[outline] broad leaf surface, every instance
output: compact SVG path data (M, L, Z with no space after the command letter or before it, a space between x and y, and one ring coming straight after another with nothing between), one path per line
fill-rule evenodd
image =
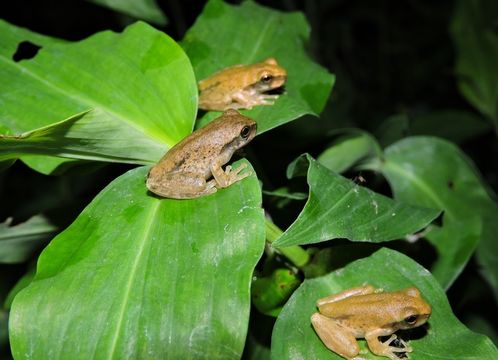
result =
M164 145L146 136L135 128L121 121L114 116L99 109L95 109L75 115L66 120L32 131L20 135L0 136L0 161L16 158L27 154L36 155L48 155L75 159L144 164L149 164L157 161L164 155L165 149Z
M295 169L308 166L307 179L310 189L307 203L295 222L272 245L276 247L314 243L337 238L346 238L353 241L380 242L402 238L425 227L438 216L439 211L427 208L414 207L391 199L376 193L349 180L329 170L306 154L296 161L306 164L294 165Z
M192 200L159 199L147 193L144 182L148 168L142 167L125 174L106 187L65 231L55 238L40 256L35 280L17 295L12 306L10 321L10 334L14 358L53 359L88 359L92 358L121 359L236 359L241 356L249 320L250 288L252 272L263 251L265 232L260 190L256 177L252 176L210 196Z
M496 129L498 129L498 66L498 34L496 30L496 17L498 13L498 3L494 0L458 0L451 27L451 32L457 52L456 73L460 90L470 103L493 121Z
M498 351L489 338L472 332L465 327L453 314L444 291L428 271L406 256L392 250L384 248L367 258L356 261L343 268L322 277L304 281L285 306L277 319L272 336L272 359L344 359L326 348L316 334L310 323L310 317L317 309L315 303L317 299L367 283L387 291L394 291L413 286L419 289L423 297L432 306L432 314L426 327L412 333L420 335L410 337L407 331L398 331L397 334L409 341L413 349L409 359L493 359L498 357ZM387 359L369 353L360 355L367 359ZM360 340L360 347L365 350L366 345L364 340Z
M219 0L211 0L207 4L198 19L185 36L182 45L190 58L198 81L203 79L226 67L238 64L250 64L262 61L270 57L276 58L279 64L287 70L288 78L285 88L286 94L280 96L272 106L256 106L251 110L243 111L244 114L255 119L258 123L258 134L307 114L318 114L322 111L331 90L334 78L328 71L311 60L305 49L309 40L310 28L302 13L285 13L267 8L250 1L243 2L240 6L229 5ZM199 122L200 126L218 116L219 112L209 112Z
M376 142L371 135L363 131L353 129L341 131L342 135L331 145L317 157L317 161L329 169L337 173L343 172L366 157L378 153L380 151Z
M436 248L438 255L438 259L434 264L431 269L432 274L446 290L450 286L463 270L469 259L475 250L479 242L482 231L482 226L481 219L476 216L456 222L449 222L445 223L444 227L434 227L426 236L429 241ZM458 239L458 246L455 246L455 239Z
M159 25L166 25L167 19L157 4L155 0L88 0L95 3L123 13L139 19L146 20Z
M142 133L142 137L163 144L167 149L191 132L197 109L197 91L193 72L188 58L181 48L168 36L141 22L133 24L119 34L108 31L101 32L82 41L73 43L56 43L52 42L38 43L42 48L33 59L17 61L11 60L17 44L27 39L36 43L37 36L0 20L0 30L3 34L0 43L0 76L3 80L0 85L0 122L16 134L32 130L61 121L89 109L98 108L112 115L122 123L124 127ZM112 139L113 135L108 133L106 139L99 133L95 133L94 138L103 141ZM8 39L4 45L4 38Z
M0 263L20 263L26 261L35 249L39 248L45 241L55 234L57 227L49 222L45 217L39 215L31 218L23 223L12 226L9 220L0 224Z
M385 175L391 186L396 199L418 206L435 207L444 210L443 225L442 231L456 236L445 239L446 249L439 253L441 261L448 265L444 271L438 263L438 274L443 275L441 279L453 279L461 270L462 265L451 261L457 251L460 259L469 258L475 247L473 237L476 233L475 225L468 224L475 216L482 220L482 229L477 250L478 259L484 268L487 277L493 287L495 294L498 294L498 244L495 237L498 232L498 204L492 200L470 159L453 144L441 139L429 137L412 137L400 141L387 148L385 152L385 160L379 169ZM457 223L466 223L469 227L464 231L453 230ZM451 283L444 281L442 285L447 288ZM451 259L442 259L447 256Z

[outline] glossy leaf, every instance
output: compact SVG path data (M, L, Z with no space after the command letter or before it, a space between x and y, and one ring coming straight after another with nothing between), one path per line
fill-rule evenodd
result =
M265 232L260 190L256 177L252 176L212 195L192 200L176 200L156 198L146 191L144 181L148 168L143 167L129 171L104 189L68 228L53 240L40 256L35 280L17 295L12 305L10 320L10 337L14 358L73 359L108 358L121 359L240 359L245 340L249 317L251 279L253 270L263 251Z
M373 155L380 151L376 142L368 133L358 130L346 130L341 132L344 134L337 139L331 145L317 157L317 161L332 171L339 173L343 172L369 155Z
M16 62L11 58L17 44L27 39L36 42L38 36L0 20L1 44L7 38L6 45L0 46L0 58L3 64L0 68L0 76L3 80L0 84L0 122L16 134L47 126L89 109L98 108L110 114L121 122L124 129L133 129L134 133L139 132L150 141L164 144L165 150L191 132L197 109L197 92L193 72L188 58L179 46L168 36L141 22L131 25L120 34L104 31L79 42L71 43L56 43L47 41L39 44L43 47L33 59ZM95 133L94 138L102 142L113 139L114 135L107 133L104 139L100 133ZM43 160L38 159L37 167L43 167Z
M30 284L34 277L35 273L35 269L31 266L28 271L19 279L13 288L11 288L2 306L6 309L10 309L12 303L15 297L19 292Z
M34 216L25 222L12 226L10 218L5 223L0 223L0 263L20 263L26 261L32 253L54 235L57 230L56 226L52 224L43 216Z
M453 239L445 239L446 249L438 254L442 257L439 261L447 264L444 272L440 264L436 264L439 268L438 273L445 272L444 279L453 279L461 270L462 264L456 264L452 259L457 252L460 259L469 258L475 247L473 237L476 233L476 226L468 223L476 216L482 221L482 230L477 250L478 260L484 268L486 275L496 294L498 294L498 244L495 240L498 232L498 204L491 199L476 170L470 159L453 144L441 139L429 137L411 137L398 142L385 149L385 160L379 169L386 177L390 184L396 199L418 206L435 207L444 210L443 230L447 235L454 234ZM454 228L458 222L470 226L463 232ZM447 288L452 283L444 281L442 285Z
M376 193L349 180L329 170L306 154L296 161L302 165L293 164L294 168L301 168L308 165L307 179L310 189L307 203L295 222L272 245L276 247L314 243L337 238L346 238L353 241L380 242L402 238L425 227L438 216L439 211L427 208L414 207L391 199Z
M456 74L459 80L458 84L461 92L471 104L493 121L498 130L498 66L498 35L496 31L496 16L498 12L498 3L493 0L461 0L456 2L456 7L451 26L451 33L457 52Z
M124 123L114 116L98 109L84 112L73 116L66 120L32 131L20 135L0 136L0 161L15 158L24 155L48 155L75 159L144 164L150 164L156 162L164 155L165 145L152 139L128 124Z
M192 61L197 80L201 80L224 68L237 64L250 64L262 61L270 57L276 58L279 64L287 70L288 78L285 88L286 94L280 96L272 106L256 106L251 110L243 111L244 114L253 118L258 122L258 134L307 114L317 115L322 111L331 90L334 78L328 71L311 60L306 51L310 29L302 13L286 13L266 8L251 1L247 1L238 6L229 5L219 0L210 0L197 20L187 33L182 41L182 45ZM199 127L220 114L216 112L209 112L199 121Z
M443 289L428 271L406 256L392 250L384 248L367 258L355 261L347 266L325 276L305 281L293 295L280 314L275 325L272 337L272 359L344 359L327 349L315 333L310 322L310 316L317 311L315 303L317 299L367 283L387 291L393 291L413 286L419 289L423 297L432 307L432 314L426 327L418 332L419 336L410 338L406 331L398 331L397 334L408 340L413 349L409 359L492 359L498 357L498 350L488 337L470 332L453 314ZM386 359L369 353L360 355L367 359ZM365 340L360 340L361 349L366 350Z
M474 252L479 242L482 231L482 223L480 218L476 216L456 222L447 223L442 227L433 228L426 236L429 241L436 248L438 255L438 259L434 264L431 269L432 274L446 290L456 280ZM459 246L455 246L455 239L458 239Z
M159 25L166 25L167 19L157 4L155 0L88 0L95 3L123 13L139 19L146 20Z

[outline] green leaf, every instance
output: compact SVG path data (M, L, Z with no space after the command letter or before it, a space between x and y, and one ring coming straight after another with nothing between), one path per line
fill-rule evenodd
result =
M131 16L140 19L148 21L163 26L167 24L167 19L157 4L155 0L88 0L100 5Z
M446 290L453 283L463 270L477 246L481 237L482 229L482 223L480 217L471 217L468 219L463 219L457 222L447 223L442 227L433 228L426 236L430 243L436 248L439 257L432 267L431 271L433 275ZM458 239L459 245L455 247L455 239Z
M428 330L422 332L421 336L409 339L414 350L410 355L410 359L493 359L498 357L498 351L488 337L471 332L454 316L443 290L429 272L408 257L390 249L383 248L367 258L356 261L343 268L322 277L305 281L284 307L277 320L272 337L272 359L344 359L326 348L313 330L309 318L317 309L315 303L317 299L367 283L387 291L393 291L412 286L417 287L426 301L432 306L432 314L429 320ZM361 356L369 359L386 359L370 354ZM366 349L365 340L360 340L361 348ZM400 336L407 332L399 331Z
M98 109L84 112L73 116L66 120L32 131L19 135L4 136L0 135L0 161L14 158L28 154L48 155L75 159L145 164L150 164L156 162L164 155L165 149L164 145L152 139L128 124L124 123L114 116Z
M308 155L304 155L295 161L308 164L307 180L310 188L307 203L295 222L272 245L278 248L293 245L299 245L319 242L337 238L346 238L353 241L380 242L402 238L425 227L441 213L433 209L414 207L398 202L367 189L329 170Z
M382 147L386 147L394 142L404 138L409 131L410 124L409 123L410 119L407 115L402 113L403 114L396 114L388 117L383 121L380 124L375 130L374 135L378 142Z
M484 268L485 273L495 292L498 296L498 247L495 239L498 232L498 204L491 199L475 167L469 158L453 144L447 141L430 137L412 137L397 142L385 150L385 160L379 169L389 181L396 199L419 206L440 208L444 210L442 234L435 235L431 241L443 240L452 246L439 245L441 249L439 262L454 266L445 268L444 279L453 279L461 270L462 265L460 261L453 262L453 258L457 252L460 260L469 258L475 247L476 224L472 224L472 218L479 217L482 222L482 230L477 251L478 259ZM457 223L467 224L468 229L459 232ZM452 284L446 281L441 284L446 288ZM435 263L439 267L438 276L442 265ZM449 239L450 234L456 235Z
M159 199L147 193L144 182L148 167L142 167L128 172L107 186L66 230L56 237L40 256L36 276L32 283L17 295L12 305L10 321L10 336L13 355L17 358L58 359L112 358L117 359L239 359L244 345L249 319L251 274L263 251L265 232L260 189L256 177L252 176L212 195L192 200Z
M459 80L458 84L461 92L473 106L493 121L496 129L498 129L498 66L498 35L496 31L496 14L498 14L498 3L493 0L459 0L457 4L450 29L457 52L456 72Z
M31 218L25 222L14 226L10 226L12 218L3 223L0 223L0 263L6 263L10 264L23 262L27 260L37 248L39 248L57 231L57 227L50 223L45 217L39 215Z
M333 144L329 147L317 157L317 161L332 171L339 173L343 172L352 166L368 156L381 152L376 142L371 135L363 131L354 129L349 129L347 130L342 130L343 135L336 139Z
M252 301L255 307L262 313L272 316L277 316L282 306L301 282L296 273L289 269L285 268L277 268L268 276L257 277L253 282L251 293Z
M491 129L490 123L486 122L484 118L475 112L447 109L416 116L410 121L410 134L415 135L427 135L441 137L457 143L462 143L485 133Z
M279 97L273 106L256 106L251 110L241 111L246 115L258 121L258 134L308 114L318 115L322 110L331 90L335 78L328 71L311 60L307 54L306 47L309 39L310 29L302 13L285 13L267 8L250 1L245 1L239 6L230 5L218 0L210 0L197 20L187 33L181 44L191 59L197 79L201 80L226 67L237 64L252 64L273 56L287 70L288 78L285 88L287 93ZM219 115L217 112L208 112L197 125L201 126Z
M132 129L153 141L166 145L164 151L191 132L197 109L197 91L193 71L185 53L171 38L144 23L138 22L126 28L120 35L106 30L80 42L70 43L44 43L42 48L33 59L16 62L11 59L14 49L13 45L35 35L0 20L1 44L5 35L8 40L7 45L0 46L0 76L3 80L0 84L0 122L14 133L21 133L49 125L92 108L99 108L120 121L124 129ZM111 141L115 136L107 132L105 138L99 133L95 133L94 138L102 142ZM155 157L148 160L154 161Z
M32 266L17 282L14 287L10 290L2 306L6 309L10 309L10 308L15 297L20 291L28 286L32 281L35 275L35 270Z
M282 187L271 191L265 190L262 191L264 195L273 196L279 198L281 198L287 200L304 200L308 197L306 193L298 192L292 192L286 187Z

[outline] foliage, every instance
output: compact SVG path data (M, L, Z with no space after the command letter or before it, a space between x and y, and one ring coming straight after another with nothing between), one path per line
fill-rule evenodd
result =
M496 85L491 81L496 69L489 65L495 60L495 34L488 28L494 18L484 9L493 8L486 0L458 1L454 15L446 20L457 48L458 89L476 110L461 106L438 108L421 95L416 101L432 111L386 115L356 99L345 69L323 60L341 53L340 42L328 41L347 29L332 21L322 37L310 37L311 26L320 24L308 6L304 12L286 12L246 1L239 5L209 0L180 42L140 20L118 32L100 31L78 42L42 35L0 19L0 49L0 113L0 185L16 191L0 193L0 267L7 269L0 274L0 346L8 342L14 359L200 359L251 359L340 358L325 348L309 324L318 298L366 283L389 291L415 285L434 310L427 326L406 335L415 350L409 358L496 358L498 350L490 339L496 336L496 324L483 321L480 329L490 336L479 335L457 320L458 310L451 298L453 290L460 301L474 297L482 307L495 307L498 299L497 203L492 180L498 169L482 166L482 159L460 149L455 143L465 144L481 136L494 152L497 144L490 124L496 125ZM285 89L273 106L261 106L241 112L258 121L258 136L248 148L248 160L233 161L232 167L247 164L253 175L209 196L191 200L162 199L146 191L145 179L150 168L164 153L192 131L219 116L219 112L197 112L197 81L227 66L259 62L273 56L289 73ZM50 186L33 197L16 197L43 184L29 179L36 172L54 175L46 181L77 175L83 188L95 182L95 194L89 194L88 204L64 181L62 212L70 213L68 204L87 205L67 226L51 211L60 198ZM119 11L162 25L167 20L153 1L119 2ZM110 184L97 182L98 169L109 173ZM477 289L467 284L481 281L475 270L477 264L486 284ZM15 181L17 172L26 171L29 180ZM338 72L337 87L330 96L336 78L327 68ZM117 2L93 0L114 8ZM24 46L35 48L34 54L25 55ZM319 65L310 52L323 56ZM389 103L389 114L400 108ZM363 14L353 4L351 14ZM461 29L471 27L471 36Z

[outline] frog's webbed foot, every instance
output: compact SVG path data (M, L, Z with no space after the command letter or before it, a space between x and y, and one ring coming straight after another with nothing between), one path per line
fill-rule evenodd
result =
M406 342L399 338L393 333L390 338L384 342L379 342L383 348L382 355L386 356L393 360L397 360L401 358L395 353L403 353L412 352L413 350ZM397 341L395 346L391 346L391 342Z
M258 101L257 105L273 105L276 99L278 99L279 95L277 94L260 94L258 97Z
M243 163L236 169L234 171L230 165L226 166L225 170L218 166L214 166L211 170L216 182L216 187L221 188L225 188L236 182L241 180L251 175L253 173L250 171L240 174L242 170L246 168L247 164Z
M250 170L242 174L240 174L243 169L247 168L247 164L243 162L237 169L233 170L232 171L232 166L229 165L225 167L225 175L226 175L228 179L229 185L241 180L253 174Z

